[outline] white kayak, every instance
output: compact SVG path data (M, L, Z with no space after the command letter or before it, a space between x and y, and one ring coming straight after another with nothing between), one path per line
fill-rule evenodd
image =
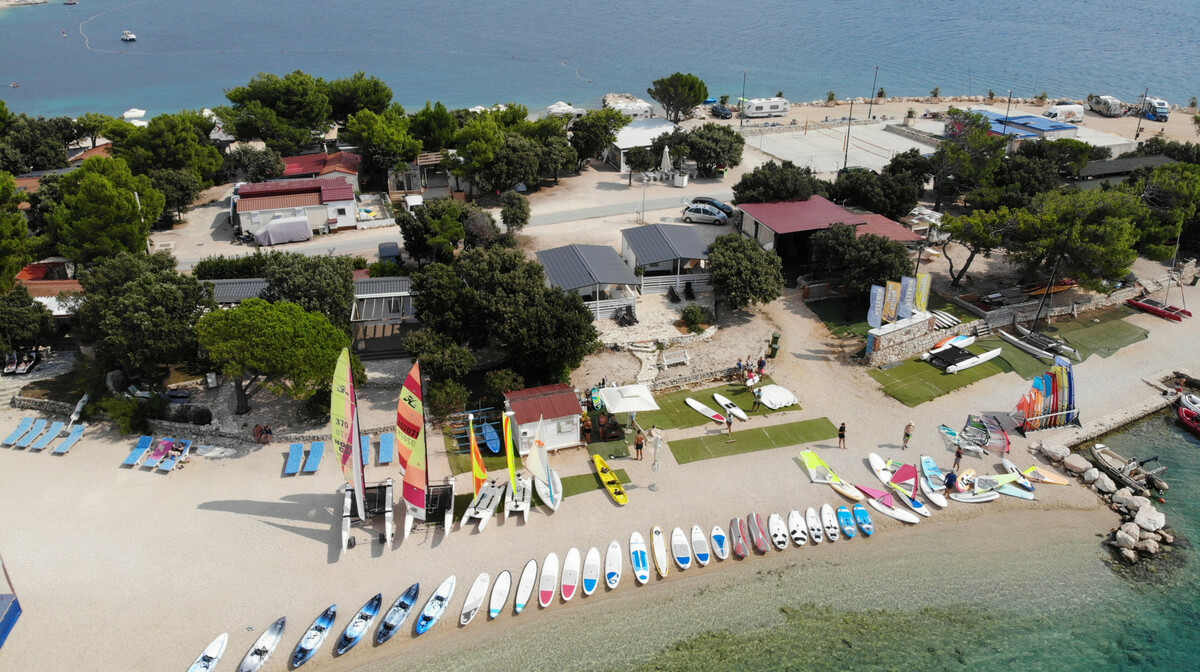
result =
M814 545L822 543L824 536L823 528L817 511L812 507L808 507L806 513L806 520L809 536Z
M789 546L790 540L788 533L787 528L781 515L777 513L772 513L768 519L768 531L772 542L777 549L784 550Z
M701 567L707 566L710 560L711 556L709 544L706 536L699 525L693 525L691 532L691 538L692 550L697 562Z
M606 584L610 590L617 588L621 578L623 569L622 550L621 545L615 540L610 543L606 553L605 564L605 578Z
M839 528L834 510L830 504L824 503L820 511L822 524L824 529L825 536L830 542L834 542L838 541L840 534Z
M209 644L195 661L187 672L208 672L214 669L225 651L228 641L228 633L223 633Z
M789 532L793 542L798 546L804 546L808 540L808 535L803 515L799 511L794 509L790 513L788 519Z
M286 618L280 618L275 622L259 637L241 662L236 671L240 672L259 672L267 661L280 642L286 625Z
M517 589L514 602L514 613L519 614L523 611L531 596L537 579L538 567L536 560L532 559L527 563L522 572Z
M724 396L715 392L712 396L719 406L728 414L736 418L744 421L748 421L748 416L736 403Z
M498 575L494 584L489 602L489 619L496 619L502 612L507 602L511 587L511 575L508 570L504 570Z
M954 492L950 493L949 498L955 501L966 503L980 503L994 500L999 497L999 493L994 491L986 491L988 492L976 493L970 492L966 493Z

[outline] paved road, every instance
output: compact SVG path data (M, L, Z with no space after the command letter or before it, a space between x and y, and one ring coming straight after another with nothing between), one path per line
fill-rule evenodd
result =
M533 215L528 225L533 226L556 224L571 221L637 213L641 211L643 207L642 200L626 202ZM645 211L661 210L678 207L682 210L683 202L683 196L651 199L645 200ZM713 192L709 195L719 199L729 201L732 197L732 190L727 190L723 192Z

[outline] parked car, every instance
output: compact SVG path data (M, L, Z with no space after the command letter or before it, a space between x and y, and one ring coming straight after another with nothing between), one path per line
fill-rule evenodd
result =
M733 212L733 207L715 198L702 196L691 198L689 204L694 205L698 204L711 206L722 212L727 216L732 216Z
M731 119L733 116L733 110L725 105L718 104L711 107L711 112L714 117L721 119Z
M684 208L682 213L683 221L687 223L695 222L700 223L723 225L727 220L725 213L711 206L702 204L694 204Z

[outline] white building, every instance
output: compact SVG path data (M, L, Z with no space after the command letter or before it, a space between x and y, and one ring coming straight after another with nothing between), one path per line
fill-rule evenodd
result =
M245 232L255 236L259 243L267 245L306 239L300 236L306 224L309 232L327 232L340 229L352 229L357 227L358 209L353 187L342 177L287 180L245 184L240 186L231 201L231 219ZM277 239L266 232L279 229L281 236Z
M619 131L615 142L606 150L605 161L617 168L622 173L627 171L626 154L629 149L638 146L649 148L654 140L661 135L673 132L677 125L663 118L649 118L645 119L636 119Z
M570 385L556 384L505 393L505 408L514 413L520 455L527 456L541 420L542 439L549 451L584 445L581 439L581 417L583 410L578 397Z

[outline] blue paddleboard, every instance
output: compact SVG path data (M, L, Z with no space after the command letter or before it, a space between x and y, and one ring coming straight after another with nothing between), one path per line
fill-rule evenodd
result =
M873 535L874 529L873 523L870 514L864 505L860 503L856 503L853 508L854 519L865 536L869 536Z

